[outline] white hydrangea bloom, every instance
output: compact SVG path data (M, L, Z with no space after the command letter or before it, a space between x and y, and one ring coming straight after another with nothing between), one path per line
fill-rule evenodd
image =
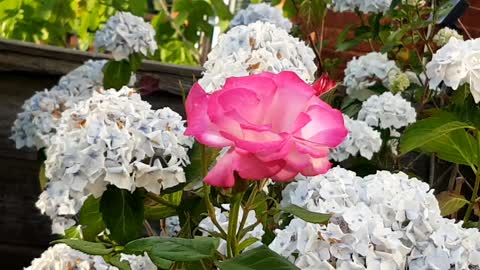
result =
M120 259L120 261L127 261L129 264L131 269L134 270L156 270L158 269L154 263L151 260L146 251L143 256L135 255L121 254Z
M77 250L71 248L65 244L56 244L42 253L40 257L33 260L31 266L23 269L28 270L65 270L69 269L82 270L118 270L118 268L110 265L100 256L86 254ZM131 270L158 270L145 251L144 256L134 255L120 254L121 258L121 261L127 261L130 265Z
M23 269L28 270L56 270L65 269L88 270L118 270L118 268L107 264L101 256L97 256L89 255L79 251L75 250L64 244L56 244L42 253L40 257L33 260L31 266ZM132 270L143 270L139 268L132 268Z
M52 221L52 234L64 234L65 230L75 225L75 220L72 218L77 214L87 197L81 192L72 191L69 186L62 181L55 181L50 183L46 189L41 193L38 200L35 205L40 210L42 214L48 215Z
M293 71L300 77L307 82L311 83L315 79L314 75L317 68L314 61L315 57L313 50L297 38L291 36L283 29L278 28L272 24L259 21L245 26L241 25L233 28L225 34L220 37L218 43L208 55L208 59L204 65L205 71L203 76L199 81L200 85L208 92L213 92L221 88L227 78L237 76L246 76L250 74L255 74L267 71L278 73L284 71Z
M407 73L401 72L395 73L397 72L391 72L388 76L389 86L388 88L394 93L402 92L406 90L410 85L411 84L409 76Z
M346 138L343 143L336 148L331 150L330 157L334 160L338 162L345 160L351 156L356 156L359 152L361 156L366 158L370 160L373 156L373 154L379 151L382 144L382 140L379 132L368 126L366 122L352 119L346 115L344 115L344 121L345 125L349 132Z
M264 233L263 226L260 222L251 231L247 232L243 238L239 241L240 243L245 240L251 238L256 238L259 240L252 244L243 251L245 251L262 245L261 240ZM215 215L218 222L225 232L228 230L229 218L229 204L225 204L221 206L228 211L223 211L219 208L215 207ZM210 217L206 217L200 222L198 227L200 228L204 236L209 236L211 232L219 233L218 229L213 223ZM247 227L253 225L257 222L256 216L254 210L250 210L247 214L246 222L244 226ZM220 239L220 243L217 249L221 254L227 255L227 243L224 239ZM243 210L240 206L238 222L237 225L237 231L240 224L241 220L243 216Z
M382 82L384 86L388 88L390 87L389 78L395 77L395 75L401 72L394 61L388 59L386 54L382 54L377 52L371 52L367 54L354 59L348 62L345 71L345 75L343 83L346 88L347 94L351 94L357 91L373 86L378 81Z
M385 129L390 128L395 129L399 129L415 122L416 120L416 112L412 105L399 94L394 95L390 92L386 92L378 96L375 94L362 103L362 106L358 114L358 120L365 121L368 125L378 127Z
M173 237L177 236L181 230L180 221L178 216L171 216L173 217L168 217L165 219L166 235Z
M161 190L174 186L185 181L183 167L189 163L187 152L193 142L192 138L184 136L185 126L182 117L168 108L153 111L148 103L141 100L140 96L131 89L125 87L118 91L112 89L94 93L90 99L80 102L70 109L64 112L57 133L52 139L52 143L47 150L46 175L50 181L47 190L60 181L69 188L68 192L58 193L81 198L92 194L96 197L100 197L108 184L132 191L139 187L144 187L147 191L159 194ZM43 207L42 211L47 213L47 208ZM78 208L69 208L77 212ZM58 217L63 215L57 211ZM50 196L56 193L50 192Z
M455 30L448 27L444 27L437 32L433 38L433 42L438 46L441 47L447 44L450 39L451 38L460 39L458 40L463 40L463 36L460 34Z
M470 84L470 90L476 103L480 102L480 38L465 41L455 38L451 38L445 46L436 51L431 60L426 66L426 73L429 79L430 79L429 84L430 89L436 89L442 81L447 86L455 90L461 85L468 83Z
M330 213L332 217L327 225L310 224L295 217L286 228L275 230L276 237L270 245L271 249L293 261L300 269L406 269L475 269L480 266L479 249L480 232L476 229L465 229L451 220L441 217L437 201L427 184L401 173L392 174L386 171L380 171L364 178L356 177L356 173L337 167L325 174L290 183L283 192L282 207L294 204L313 212Z
M33 147L40 149L48 146L52 137L55 133L63 111L69 108L74 104L80 101L90 97L95 90L102 86L103 80L102 68L106 62L105 60L97 60L99 61L88 60L81 66L75 69L61 78L58 85L49 90L38 92L25 102L22 107L22 112L19 113L12 127L12 135L10 138L16 142L16 147L19 149L23 147ZM134 76L130 82L134 84Z
M152 25L144 21L142 17L135 16L128 12L118 12L116 15L109 18L104 27L96 32L95 41L95 45L96 49L104 49L111 52L114 59L117 60L128 59L129 55L135 53L139 53L144 55L153 54L158 48L155 38L155 31L152 26Z
M287 18L283 17L282 10L278 8L273 7L268 4L264 3L260 3L258 4L251 4L245 9L238 12L234 17L230 23L230 27L235 27L241 25L247 25L258 21L267 22L273 24L277 27L285 30L289 33L293 25Z
M363 13L383 13L389 10L392 0L333 0L330 7L336 12L352 12L357 9Z

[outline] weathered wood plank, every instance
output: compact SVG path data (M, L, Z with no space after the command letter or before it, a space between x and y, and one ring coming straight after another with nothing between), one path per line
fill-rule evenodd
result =
M111 59L109 55L98 53L92 53L69 49L61 48L18 41L0 39L0 70L9 71L19 71L36 72L44 74L59 75L65 74L77 67L89 59ZM180 83L184 89L188 91L195 80L201 76L202 69L198 67L192 67L161 63L147 60L141 66L139 72L140 77L147 74L159 80L158 90L168 92L179 95L183 95Z

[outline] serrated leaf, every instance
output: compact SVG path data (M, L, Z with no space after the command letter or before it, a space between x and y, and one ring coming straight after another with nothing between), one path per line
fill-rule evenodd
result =
M219 244L219 240L211 237L197 237L193 239L158 237L149 237L147 238L137 239L126 244L123 252L130 254L143 254L143 252L147 252L149 256L152 260L157 259L184 262L196 261L213 257Z
M100 243L89 242L87 241L75 239L62 239L51 242L56 244L59 243L63 243L67 245L76 250L92 255L105 255L110 254L113 250L113 248L107 248L104 244Z
M329 220L331 216L330 214L325 214L312 212L305 209L296 205L290 205L282 209L283 211L291 214L303 220L311 223L324 224L328 223Z
M100 203L100 210L106 226L109 229L111 238L121 244L127 243L127 242L140 236L143 228L144 214L144 208L143 199L139 190L137 190L133 193L127 190L117 188L117 187L110 185L103 194Z
M438 201L442 216L447 216L457 212L458 211L467 204L470 202L462 195L453 193L451 192L445 191L440 193L436 196L436 197Z
M284 270L298 270L298 268L286 259L275 252L271 250L267 247L262 245L260 247L250 250L239 255L229 260L219 263L219 270L263 270L267 269Z

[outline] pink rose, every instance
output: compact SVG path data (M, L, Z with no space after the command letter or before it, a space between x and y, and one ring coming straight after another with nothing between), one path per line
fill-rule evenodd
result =
M331 165L328 159L329 148L333 148L342 143L348 132L344 125L342 113L332 108L315 96L316 91L293 72L288 71L277 74L267 72L255 75L228 79L222 89L211 94L207 94L198 83L193 86L186 101L187 125L186 135L194 136L200 143L213 147L230 147L229 151L217 163L204 179L207 184L223 187L232 187L235 182L234 171L243 178L249 180L256 180L269 177L276 181L291 181L299 172L309 177L327 172Z
M320 96L328 92L336 87L337 83L337 82L331 79L327 73L325 73L321 75L321 76L312 86L316 92L316 96Z

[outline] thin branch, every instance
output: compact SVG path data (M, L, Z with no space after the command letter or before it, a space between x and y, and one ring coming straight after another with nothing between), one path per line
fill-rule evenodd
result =
M460 25L464 31L467 35L469 39L472 39L472 36L471 35L465 26L459 18L458 21Z

